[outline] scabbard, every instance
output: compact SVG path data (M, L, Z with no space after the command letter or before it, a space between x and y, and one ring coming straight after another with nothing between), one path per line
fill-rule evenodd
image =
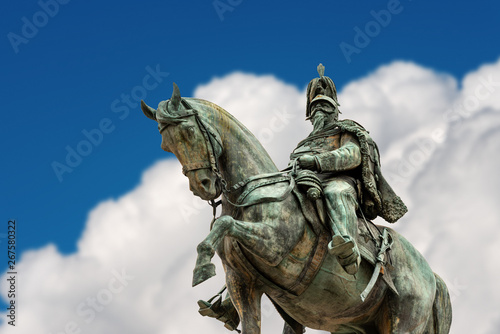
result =
M381 272L382 267L382 263L381 262L377 262L374 271L370 280L368 284L360 296L363 302L364 302L367 297L373 288Z

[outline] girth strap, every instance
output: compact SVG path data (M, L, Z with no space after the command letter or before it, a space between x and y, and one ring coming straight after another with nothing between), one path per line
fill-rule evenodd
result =
M310 256L297 280L288 290L297 296L301 294L307 289L318 272L325 257L327 252L328 247L327 246L328 242L326 233L320 234L311 256Z

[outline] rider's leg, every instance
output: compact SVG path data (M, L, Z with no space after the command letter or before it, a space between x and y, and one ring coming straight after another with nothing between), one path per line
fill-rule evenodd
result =
M356 243L357 229L357 217L356 213L358 206L356 190L345 178L333 178L324 183L324 188L325 196L328 213L331 219L332 228L334 233L330 247L330 252L337 256L341 265L350 274L356 274L360 261L359 250ZM352 245L352 247L344 247L348 245Z

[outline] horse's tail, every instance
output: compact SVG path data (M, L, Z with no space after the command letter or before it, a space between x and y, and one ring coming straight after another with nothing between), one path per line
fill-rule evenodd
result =
M450 330L452 319L452 310L450 296L446 285L442 279L438 275L434 273L436 280L436 293L433 306L434 334L448 334Z

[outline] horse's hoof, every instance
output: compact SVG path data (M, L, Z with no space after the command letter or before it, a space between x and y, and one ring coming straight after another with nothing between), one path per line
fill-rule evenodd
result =
M215 265L211 263L195 267L193 276L193 280L192 285L193 287L203 282L216 275L215 269Z

